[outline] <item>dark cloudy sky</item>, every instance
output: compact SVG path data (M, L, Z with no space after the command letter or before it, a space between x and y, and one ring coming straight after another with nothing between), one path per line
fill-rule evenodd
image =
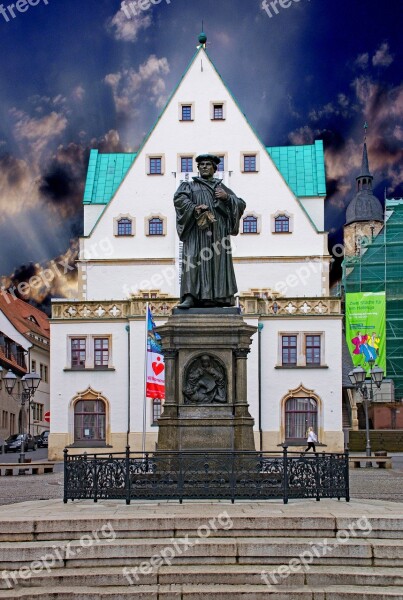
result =
M129 20L123 13L120 0L44 0L11 18L5 2L5 16L0 14L0 276L11 276L23 265L48 261L67 252L73 257L74 241L82 230L81 202L89 151L92 147L105 151L129 151L137 148L195 52L203 18L208 39L208 53L267 146L309 142L321 137L325 140L328 192L326 223L333 243L338 237L360 159L363 123L366 119L370 125L368 137L371 166L375 176L375 192L383 199L385 186L390 196L402 196L403 98L401 24L402 0L290 0L290 6L270 18L262 9L260 0L167 0Z

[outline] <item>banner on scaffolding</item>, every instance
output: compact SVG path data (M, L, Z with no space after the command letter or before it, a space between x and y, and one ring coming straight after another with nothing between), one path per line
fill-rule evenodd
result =
M346 293L346 337L348 346L353 360L354 366L361 366L368 372L371 365L371 361L375 361L378 366L381 367L386 375L386 303L385 292L359 292L359 293Z

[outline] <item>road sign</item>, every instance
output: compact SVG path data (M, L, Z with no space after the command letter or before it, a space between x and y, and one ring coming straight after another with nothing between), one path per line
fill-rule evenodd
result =
M44 416L44 421L45 421L49 423L50 423L50 411L47 411Z

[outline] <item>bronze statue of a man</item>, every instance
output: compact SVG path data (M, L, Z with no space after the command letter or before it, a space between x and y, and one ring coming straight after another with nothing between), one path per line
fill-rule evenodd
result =
M220 159L216 156L207 154L196 157L200 176L194 177L192 182L182 182L174 197L174 202L177 218L177 231L180 239L183 243L183 256L181 286L181 303L178 308L187 309L193 307L233 306L235 302L234 296L237 291L232 255L230 236L239 234L240 220L246 206L245 202L236 196L233 191L226 187L220 179L214 177Z

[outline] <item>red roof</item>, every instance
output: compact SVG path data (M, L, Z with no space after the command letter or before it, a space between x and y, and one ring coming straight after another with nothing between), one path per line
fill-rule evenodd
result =
M32 333L48 339L50 338L50 328L48 316L38 309L12 295L4 290L0 291L0 309L17 330L28 339L32 342Z

